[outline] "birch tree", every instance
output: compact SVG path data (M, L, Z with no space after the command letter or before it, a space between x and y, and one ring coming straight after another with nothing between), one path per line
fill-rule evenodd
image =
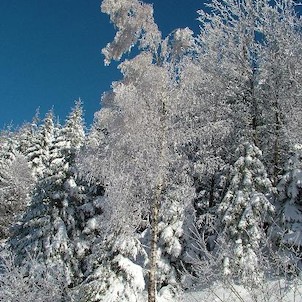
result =
M96 126L102 134L105 143L99 152L103 152L103 156L97 156L98 168L91 173L104 180L106 195L103 207L105 220L110 220L110 231L114 225L117 234L130 234L141 225L143 219L147 221L150 216L151 231L149 261L148 301L155 301L157 290L157 264L159 260L158 248L159 224L161 218L164 203L169 202L175 205L179 216L183 216L183 209L194 194L192 184L187 174L185 161L182 154L177 151L184 137L184 128L180 129L181 122L178 110L181 102L186 103L181 97L180 88L177 82L178 77L176 64L180 61L182 56L189 51L193 44L192 33L189 29L177 29L164 40L154 21L152 6L135 0L119 2L108 0L102 2L102 11L108 14L118 30L113 42L108 44L103 50L105 57L105 64L109 64L112 59L119 60L126 51L137 45L141 52L131 60L124 60L120 67L124 77L122 81L113 84L113 90L105 95L102 101L102 109L97 115ZM176 240L174 245L166 242L171 254L179 256L181 248L177 241L176 229L172 230L172 237ZM162 232L166 227L163 219L161 226Z
M276 179L282 165L281 153L286 153L286 147L280 145L289 133L290 125L296 124L297 113L301 111L298 100L299 96L300 74L299 70L301 53L299 45L301 44L301 19L295 14L295 2L279 0L274 3L266 0L247 1L227 0L213 0L208 5L208 9L199 11L202 26L198 41L198 60L201 68L212 80L212 90L216 97L218 103L231 109L227 113L232 122L233 134L233 149L242 135L247 140L252 140L264 153L264 158L269 164L269 173ZM293 113L290 108L295 108Z
M264 100L263 105L263 119L266 125L261 131L263 138L261 147L265 152L266 157L274 183L276 184L282 173L288 152L294 145L301 142L300 136L301 128L300 120L302 111L300 99L301 99L301 87L302 81L301 74L302 48L301 20L295 11L297 7L293 1L277 1L274 6L267 7L264 13L267 17L267 22L263 24L263 31L265 34L265 41L261 51L261 57L259 61L259 82L260 98Z

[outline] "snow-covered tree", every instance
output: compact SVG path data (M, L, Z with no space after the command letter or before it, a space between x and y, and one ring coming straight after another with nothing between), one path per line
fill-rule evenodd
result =
M18 141L15 135L15 133L9 130L7 130L0 133L1 140L0 143L0 151L1 167L5 166L5 163L2 161L9 161L9 162L15 159L15 154L17 150L18 145Z
M277 1L274 6L266 8L265 14L269 17L269 22L263 23L263 31L265 35L264 45L261 49L261 57L259 60L259 76L258 82L260 93L260 98L264 100L263 105L262 119L265 121L266 127L261 128L261 135L263 136L261 148L265 150L265 159L269 164L274 183L276 183L280 175L290 147L297 143L301 142L300 138L301 126L300 119L302 110L300 101L301 97L301 67L302 55L300 50L302 46L302 23L295 10L298 7L294 1Z
M258 29L259 18L259 14L263 8L264 1L260 0L254 1L249 0L245 1L227 0L213 0L208 5L208 9L199 11L202 27L198 40L200 46L199 53L199 62L205 72L211 77L216 89L212 92L216 94L220 104L226 103L232 105L231 116L239 136L246 135L252 135L255 141L258 140L256 132L259 122L258 101L256 95L257 57L258 59L259 46L256 39L256 33Z
M63 125L56 124L51 110L39 125L37 121L22 127L18 132L0 136L0 182L1 232L8 234L8 227L28 204L27 211L15 227L10 243L16 252L16 263L22 268L28 257L36 257L41 264L58 270L63 274L67 286L74 287L73 293L75 301L145 301L148 287L148 301L152 302L167 292L176 299L180 266L194 267L194 258L219 259L220 272L245 280L258 272L270 217L274 210L269 198L272 186L264 167L263 161L274 184L279 180L288 149L295 143L300 143L301 121L301 18L296 16L294 0L212 0L204 11L199 11L201 31L196 40L190 28L176 29L164 38L153 19L153 7L138 0L102 0L101 10L110 17L117 30L115 37L102 51L107 65L113 60L121 61L120 68L124 79L112 84L112 90L103 96L101 110L97 112L86 145L82 106L79 100ZM297 259L301 256L300 167L301 148L298 144L286 168L286 172L278 185L280 236L277 243L290 250ZM132 59L123 59L123 55L134 47L138 49ZM238 141L254 141L240 145L236 154ZM30 201L31 181L35 185ZM33 181L29 173L28 162L32 170ZM35 281L27 286L36 286Z
M57 271L47 268L39 263L35 259L31 259L25 262L23 266L15 266L14 255L12 252L2 249L0 259L0 301L14 301L23 302L27 301L46 302L63 302L70 301L65 294L65 285L63 276Z
M41 126L40 136L36 138L37 140L35 145L37 153L33 152L36 156L33 162L35 164L36 174L39 177L34 190L30 206L18 225L16 225L14 234L10 241L11 246L15 250L17 255L16 259L19 266L29 257L37 257L38 260L51 267L57 267L65 276L68 286L81 280L82 275L78 259L74 256L76 239L79 232L77 232L77 214L76 209L81 200L81 194L83 190L77 183L77 176L74 167L74 160L75 154L80 148L82 141L77 139L71 141L70 133L73 133L75 138L83 135L83 125L80 112L76 118L71 114L66 123L64 128L53 123L52 114L48 114L44 122ZM76 110L81 111L79 106Z
M17 151L17 146L18 144L12 133L1 137L0 150L0 224L0 228L1 238L6 238L9 234L9 229L16 221L19 216L25 209L28 204L32 187L33 180L31 176L31 170L25 157Z
M255 145L248 143L243 143L238 149L239 158L235 163L230 184L224 198L219 206L218 211L221 219L222 229L217 240L218 244L226 245L223 266L224 274L242 278L253 278L253 274L258 272L259 268L257 257L264 245L266 236L265 233L266 224L269 223L269 217L275 209L269 199L269 194L271 194L272 186L261 160L262 153Z
M202 254L204 252L197 246L195 241L201 236L204 242L206 251L213 251L218 234L220 222L220 218L217 211L219 205L224 197L229 185L230 179L230 174L233 168L229 165L226 165L222 170L211 176L211 182L199 183L197 187L198 189L196 197L194 201L194 216L193 225L189 226L190 229L187 234L191 237L191 243L187 244L187 248L185 258L190 257L192 259L196 258L198 254ZM186 261L190 263L190 258Z
M24 155L28 155L29 149L32 148L35 140L36 136L39 132L39 125L40 121L39 116L39 110L37 110L35 115L30 123L26 123L21 126L16 132L17 137L18 141L18 151Z
M25 153L31 166L33 171L33 176L37 179L41 179L44 175L45 169L49 161L50 149L53 143L55 127L53 117L53 112L49 111L46 115L42 123L36 131L35 130L31 139L31 144L26 148Z
M301 76L299 71L301 51L299 52L301 41L301 20L295 14L295 1L279 0L273 3L267 0L249 0L245 1L229 0L214 0L209 3L207 9L199 11L202 26L198 41L197 58L200 67L210 80L209 86L219 105L226 108L225 112L232 122L233 134L230 138L229 151L233 154L234 146L243 135L246 140L251 140L263 150L269 173L274 176L275 180L282 164L282 157L286 152L286 144L281 145L285 137L291 137L291 125L296 125L297 133L297 112L301 112L299 98L300 92L299 85Z
M132 302L144 300L145 282L143 264L147 256L140 242L139 237L130 236L120 233L113 232L105 237L101 236L95 239L91 247L91 254L87 256L89 261L88 276L85 281L72 291L75 300L80 302L97 301L127 301Z
M279 214L278 212L280 227L280 235L278 240L287 253L286 257L289 257L291 264L300 265L302 240L302 149L301 145L295 145L285 168L285 173L282 177L277 186L278 192L277 199L278 197Z
M97 148L102 147L94 157L96 169L92 169L92 174L104 182L106 195L102 206L104 222L109 221L110 231L115 230L116 234L126 234L136 237L133 233L137 229L141 231L145 229L144 223L151 221L151 231L146 236L150 250L149 257L149 301L155 301L157 279L159 289L173 274L175 280L175 270L171 269L171 259L180 256L181 246L179 240L182 232L181 227L184 216L183 212L194 194L192 182L187 172L186 159L180 148L185 136L185 128L181 128L180 106L185 107L186 99L181 97L181 90L177 82L178 78L176 65L192 45L192 32L188 29L179 29L163 40L154 22L152 7L136 0L126 1L119 3L107 0L102 2L102 10L108 14L118 30L116 37L103 51L105 55L105 63L110 63L111 59L118 59L136 43L143 51L133 59L124 61L120 66L124 79L113 85L113 91L106 94L102 101L102 109L97 115L94 126L101 134L103 142ZM157 265L162 260L164 264L161 270ZM169 255L169 261L163 259Z
M85 140L85 131L83 115L83 109L81 100L79 100L75 102L75 106L72 110L68 117L62 130L64 138L64 139L67 143L67 149L70 154L66 154L66 156L71 156L71 153L74 157L80 149L83 145ZM74 158L70 159L74 162Z
M93 168L97 166L98 171L92 169L93 173L99 172L99 177L105 181L106 199L102 207L104 222L110 221L110 231L116 230L117 235L121 231L125 233L132 233L137 227L141 227L142 219L148 217L150 204L154 198L160 198L160 202L163 206L162 211L166 206L166 218L164 213L159 214L165 222L161 222L161 233L167 227L168 221L181 224L183 209L190 199L189 189L185 183L185 173L178 175L178 184L175 175L166 173L170 169L176 170L178 159L180 171L184 171L183 162L180 155L175 154L174 163L170 156L174 146L171 141L164 146L160 135L164 135L164 140L169 139L163 128L161 100L162 94L169 93L166 87L170 81L167 73L163 67L159 67L152 64L152 57L147 54L143 54L128 65L124 64L125 80L114 87L114 95L108 94L103 101L103 107L98 116L96 128L100 129L104 141L110 143L99 151L102 156L93 159L97 161ZM170 238L162 236L163 243L165 241L171 254L177 251L171 246L173 240L177 241L177 237L181 236L177 226L174 231L170 226L172 233ZM159 181L164 182L158 176L159 171L168 183L156 193ZM147 64L149 72L140 73L140 69L143 64ZM169 97L165 95L166 110L170 109ZM177 216L178 222L174 221L172 214ZM163 167L166 161L170 162L169 166ZM178 256L181 248L178 243ZM161 190L165 190L168 194L163 194ZM159 86L158 78L163 83ZM170 212L175 206L175 213ZM176 180L173 186L172 179ZM175 237L174 232L179 232ZM160 205L156 205L158 211ZM168 202L171 206L169 211Z

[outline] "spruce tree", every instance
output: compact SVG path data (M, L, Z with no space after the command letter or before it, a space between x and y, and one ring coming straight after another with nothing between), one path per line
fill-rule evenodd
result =
M51 149L54 139L54 129L55 127L53 119L53 112L49 111L46 115L42 123L37 128L35 123L32 127L30 139L30 144L24 151L32 168L33 175L37 180L43 177L47 166L49 161L50 147ZM28 140L26 143L28 144Z
M224 261L224 274L245 279L254 277L259 269L258 257L265 243L265 226L274 210L274 208L269 199L272 189L271 183L267 176L265 168L261 161L262 152L256 146L247 142L240 145L237 151L239 158L234 165L230 183L227 191L218 209L221 221L221 233L218 238L218 244L221 244L225 254Z
M293 147L293 148L285 168L285 173L280 180L277 187L278 193L278 221L280 226L280 230L278 238L279 246L281 243L281 248L285 254L290 263L296 266L301 266L301 257L302 253L301 249L302 245L302 146L298 144Z
M37 181L29 209L22 219L19 225L16 227L14 235L10 242L17 255L17 262L22 265L22 261L28 257L36 257L45 264L49 266L57 267L65 276L67 284L71 286L82 278L82 274L77 257L74 256L75 252L75 240L78 234L77 229L77 215L76 208L79 201L78 195L80 194L82 189L76 183L77 176L74 167L75 152L80 149L81 141L70 142L70 138L66 134L66 127L62 129L60 125L55 125L53 121L53 114L49 113L40 127L39 136L36 137L35 144L29 153L29 157L33 156L32 161ZM71 116L66 123L70 132L73 132L75 137L78 132L83 135L83 125L81 117L79 117L79 123L71 123Z

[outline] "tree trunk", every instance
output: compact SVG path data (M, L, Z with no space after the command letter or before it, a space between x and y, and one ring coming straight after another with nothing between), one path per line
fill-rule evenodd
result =
M258 124L258 114L259 116L258 108L258 104L257 100L255 96L254 77L254 76L253 77L250 81L250 91L252 107L252 125L253 141L255 145L259 147L258 136L257 132ZM254 68L253 70L253 75L254 75Z
M151 213L152 217L151 226L151 248L150 255L149 274L148 295L148 302L155 302L156 300L156 295L157 291L156 287L157 283L156 279L157 265L157 253L158 231L159 214L160 202L160 197L161 193L160 193L162 189L159 187L155 202L152 206Z
M275 113L275 138L274 147L273 166L273 181L275 186L278 180L278 176L280 172L279 164L280 160L280 153L279 138L281 126L280 123L280 117L279 115L277 102L276 101L275 108L276 112Z
M154 202L151 206L151 240L150 255L149 272L148 295L148 302L156 302L157 288L157 281L156 277L157 267L157 251L158 233L159 213L161 202L161 197L164 185L165 163L166 162L165 157L165 141L167 129L166 128L166 108L165 99L163 96L162 101L162 112L160 130L160 152L159 165L158 184L156 189Z

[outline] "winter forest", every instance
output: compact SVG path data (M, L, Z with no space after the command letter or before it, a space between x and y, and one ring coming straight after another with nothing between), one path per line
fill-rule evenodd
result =
M60 124L51 109L43 119L36 115L32 121L16 129L3 129L0 134L0 302L35 302L95 302L242 301L261 302L302 301L302 95L302 22L295 0L212 0L204 10L198 11L200 32L194 33L188 28L178 28L164 38L154 20L152 6L137 0L102 0L101 11L109 16L117 34L102 50L105 64L118 60L123 79L112 83L112 90L103 94L99 111L95 113L93 124L87 130L83 117L83 105L79 99L64 122Z

